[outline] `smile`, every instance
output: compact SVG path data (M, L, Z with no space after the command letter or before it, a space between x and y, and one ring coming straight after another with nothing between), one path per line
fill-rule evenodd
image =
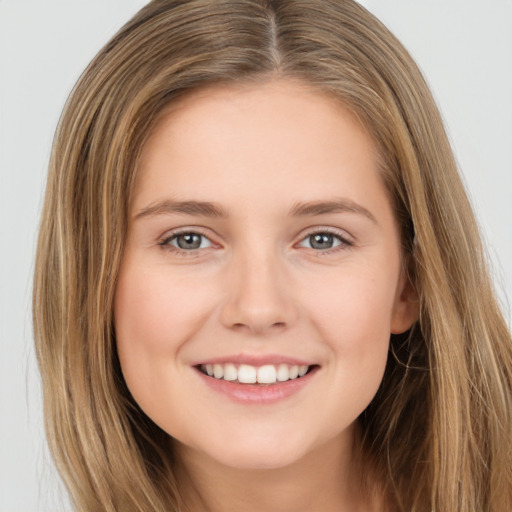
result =
M303 359L297 359L277 354L256 355L238 354L209 360L197 361L193 366L201 381L217 395L220 395L232 401L246 405L270 405L295 396L301 396L302 390L309 387L311 383L319 373L321 366Z
M204 374L215 379L244 384L274 384L278 382L284 382L300 378L307 374L312 367L307 365L291 365L282 363L277 365L267 364L260 366L255 366L247 364L242 364L227 363L223 364L203 364L199 366L200 371Z

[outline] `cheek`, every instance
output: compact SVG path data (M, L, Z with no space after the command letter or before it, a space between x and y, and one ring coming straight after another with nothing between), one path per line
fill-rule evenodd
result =
M391 322L396 284L394 273L371 273L367 267L363 269L353 268L336 276L331 276L328 287L317 285L310 292L308 309L312 312L310 318L314 325L315 331L321 333L321 337L328 346L334 362L331 369L338 376L347 378L354 393L365 392L371 394L375 392L380 384L387 360L391 328Z
M372 272L366 267L362 272L358 269L348 269L335 275L331 275L329 279L317 280L310 289L305 299L310 303L308 309L316 312L311 317L317 319L317 328L330 332L327 339L338 340L342 346L348 345L369 343L376 338L389 338L396 285L395 276L384 273Z
M127 385L136 401L148 412L159 409L164 401L160 395L164 384L180 378L181 365L179 364L182 345L192 338L201 325L201 316L207 308L200 306L201 299L195 286L176 279L166 279L164 269L160 268L141 270L143 265L132 264L121 269L115 300L115 324L117 348L123 374Z
M175 277L167 278L164 271L160 268L142 272L134 264L131 269L121 273L116 293L115 308L115 321L119 352L133 353L161 355L177 351L181 342L190 338L201 323L201 316L206 308L206 299L198 293L198 287L192 282Z
M115 309L115 316L116 336L120 355L122 359L137 358L145 354L158 353L168 349L168 341L169 326L173 323L173 318L169 316L169 312L174 310L170 307L165 306L169 299L162 289L154 287L152 280L143 275L139 276L132 273L122 275L116 292Z

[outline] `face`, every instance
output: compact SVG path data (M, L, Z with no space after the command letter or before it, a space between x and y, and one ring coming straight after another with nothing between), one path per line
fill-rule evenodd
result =
M146 144L134 194L128 235L115 298L115 325L118 351L125 380L135 400L154 422L178 441L177 446L230 467L259 468L280 467L300 460L323 447L351 442L355 422L377 391L385 368L390 334L408 329L416 314L407 298L407 284L401 263L399 234L390 201L379 174L376 147L354 116L334 99L293 82L277 81L253 86L217 86L192 93L168 111Z

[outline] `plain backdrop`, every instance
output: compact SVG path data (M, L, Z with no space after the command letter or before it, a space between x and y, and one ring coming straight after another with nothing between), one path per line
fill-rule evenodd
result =
M30 315L31 279L38 216L41 208L46 171L52 137L64 101L83 68L114 32L146 2L142 0L0 0L0 512L61 512L70 510L48 455L44 439L39 377L34 359ZM441 107L461 169L480 222L494 269L495 282L509 319L511 309L505 298L512 295L512 0L431 0L427 2L406 0L368 0L361 2L382 20L398 36L420 64Z

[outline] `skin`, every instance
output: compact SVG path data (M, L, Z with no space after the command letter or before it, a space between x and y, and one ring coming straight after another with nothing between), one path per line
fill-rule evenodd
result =
M401 262L399 232L390 201L379 174L377 153L373 141L352 113L333 98L293 81L276 80L259 84L213 87L192 93L167 111L145 147L133 199L132 213L115 301L116 338L123 373L131 393L146 414L173 438L173 449L179 461L181 486L191 510L297 511L372 510L379 505L358 494L356 480L357 419L378 390L385 368L390 333L404 332L418 315ZM241 354L250 356L275 355L299 358L319 367L305 386L291 396L270 404L238 403L207 386L194 364L216 357L232 358ZM226 213L224 217L169 211L169 201L215 202ZM299 215L289 214L297 203L342 200L345 208ZM203 234L199 249L179 249L176 229ZM333 233L332 248L314 246L312 233Z

